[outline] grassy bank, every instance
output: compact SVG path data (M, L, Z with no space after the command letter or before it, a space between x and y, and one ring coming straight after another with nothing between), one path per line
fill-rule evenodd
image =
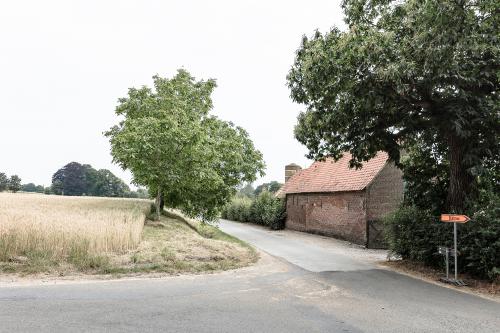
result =
M258 257L255 250L240 240L226 234L212 226L205 226L203 232L199 233L182 220L166 216L162 216L159 221L148 221L145 226L142 241L137 249L127 257L122 257L114 266L111 272L118 273L142 272L189 273L194 273L232 269L246 266L256 261ZM210 229L210 237L206 238L206 231Z
M254 248L245 242L235 237L225 233L215 226L209 224L203 223L198 220L192 219L185 216L181 213L175 210L167 209L163 213L166 217L179 220L185 223L200 235L205 238L235 243L241 246L248 248L252 252L256 253Z

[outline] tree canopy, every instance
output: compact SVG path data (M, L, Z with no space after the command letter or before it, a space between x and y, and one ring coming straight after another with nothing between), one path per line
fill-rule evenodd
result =
M0 172L0 192L5 191L7 189L8 185L8 178L6 174L2 172Z
M67 164L60 169L56 171L52 177L52 190L54 194L62 195L75 196L80 196L87 193L86 179L85 169L80 163L76 162L72 162Z
M239 189L238 194L241 196L249 197L250 198L254 197L254 192L255 190L251 183L247 183L247 184L243 186Z
M77 162L71 162L55 172L52 178L52 193L60 195L64 195L79 196L83 195L109 197L127 197L136 196L130 190L129 186L107 169L96 170L90 164L81 164Z
M11 192L15 193L21 190L21 179L20 177L16 175L12 175L9 180L8 183L8 188Z
M27 192L31 192L44 193L45 188L41 185L37 185L33 183L29 183L27 184L23 184L21 188L22 191Z
M264 191L270 192L271 193L275 193L280 189L283 184L276 181L271 181L271 182L260 184L262 185L257 186L255 190L254 195L257 196Z
M500 125L498 93L500 74L499 29L498 2L493 0L434 0L426 1L408 0L404 1L382 0L343 0L343 7L348 28L345 32L335 28L325 34L317 33L311 38L304 37L293 66L287 78L293 100L306 105L308 109L299 115L295 132L296 138L309 148L309 157L319 159L329 156L338 158L348 150L352 155L351 166L358 167L381 150L388 152L390 158L405 170L401 160L401 151L420 149L428 153L430 165L445 164L448 168L448 175L446 207L451 211L462 211L467 198L472 195L477 175L483 172L487 160L498 159L500 151L499 141Z
M216 85L214 79L196 81L186 70L181 70L171 79L154 76L154 88L130 88L127 97L119 99L116 114L124 118L105 134L110 140L113 159L124 168L131 171L136 184L146 186L157 195L157 214L162 200L169 206L182 208L188 215L199 217L207 221L215 219L223 206L231 197L240 183L254 181L258 173L263 174L264 165L261 153L255 149L246 131L229 122L225 122L209 114L212 107L211 95Z

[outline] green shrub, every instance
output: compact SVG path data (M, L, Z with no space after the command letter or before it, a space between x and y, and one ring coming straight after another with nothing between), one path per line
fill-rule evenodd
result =
M222 213L222 218L242 222L250 222L265 225L275 230L283 228L286 215L285 208L283 200L277 198L270 192L265 191L261 193L253 200L247 197L235 197L224 209Z
M435 267L443 267L443 257L437 253L438 246L453 247L453 224L440 222L439 217L432 214L427 210L419 209L413 206L404 206L385 218L385 235L391 251L402 256L402 258L420 262ZM500 275L500 206L498 201L492 201L487 207L472 215L472 220L464 225L458 225L458 231L459 271L468 273L475 277L494 279Z
M439 222L439 217L433 216L428 210L421 210L413 206L406 207L404 206L399 209L385 218L385 236L390 250L395 253L401 255L403 259L407 259L424 263L428 265L434 265L441 263L441 259L437 252L437 246L452 246L452 224L446 224Z
M253 222L268 226L272 229L281 229L284 227L285 213L285 208L283 200L275 197L273 194L267 191L264 191L257 196L252 204L251 209L251 217Z
M459 247L465 260L465 270L473 275L494 279L500 276L500 204L498 201L489 205L484 209L477 212L472 216L472 220L465 225L461 234Z
M250 222L250 208L252 203L252 199L245 197L236 197L222 210L222 218L230 220L238 221L243 222Z

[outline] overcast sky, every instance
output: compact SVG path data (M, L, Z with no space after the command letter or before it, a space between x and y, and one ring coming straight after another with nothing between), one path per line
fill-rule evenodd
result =
M107 168L129 183L131 176L112 163L109 144L102 134L117 121L114 111L118 98L126 95L127 88L153 84L151 78L155 74L171 77L182 66L198 79L215 78L218 85L214 94L214 114L245 128L249 133L256 147L263 153L267 168L265 177L258 180L256 184L272 180L284 181L284 165L293 162L306 166L310 163L304 156L307 151L292 137L297 114L304 107L291 102L285 79L303 34L310 35L317 29L323 32L343 24L340 0L280 1L126 1L122 0L110 1L23 1L0 1L0 172L19 175L25 183L50 184L52 173L70 161L90 164L96 168Z

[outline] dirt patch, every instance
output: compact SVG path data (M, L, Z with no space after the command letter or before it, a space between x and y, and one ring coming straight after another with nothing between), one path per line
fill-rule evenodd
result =
M438 284L442 286L454 289L473 294L497 301L500 301L500 282L498 279L495 281L491 281L474 279L469 276L463 275L459 275L459 279L460 279L467 283L467 286L458 287L448 284L440 282L439 279L445 275L442 271L431 268L418 263L405 260L398 260L394 261L380 261L379 264L385 268L414 277L422 279L426 281Z

